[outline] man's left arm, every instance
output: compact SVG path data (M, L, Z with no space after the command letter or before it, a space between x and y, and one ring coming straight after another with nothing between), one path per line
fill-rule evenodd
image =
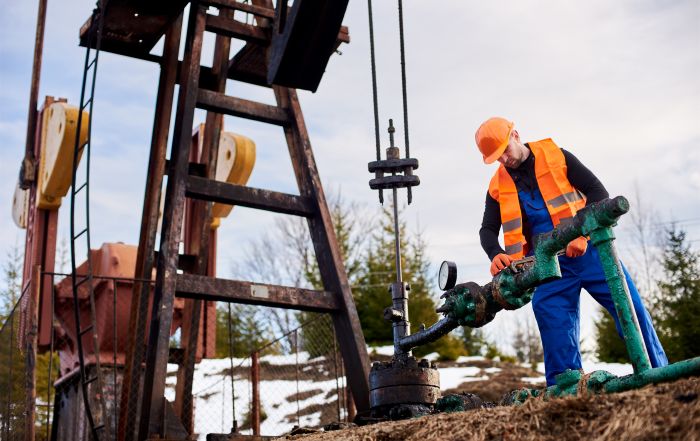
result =
M580 191L586 196L586 205L608 198L609 194L599 179L572 154L562 148L567 167L567 177L572 186ZM586 252L587 246L587 241L585 237L580 237L570 242L566 248L566 255L569 257L577 257L582 255Z
M587 205L591 203L600 201L609 197L609 193L599 179L571 153L566 150L562 149L565 159L567 167L567 177L572 186L582 192L586 197L586 201Z

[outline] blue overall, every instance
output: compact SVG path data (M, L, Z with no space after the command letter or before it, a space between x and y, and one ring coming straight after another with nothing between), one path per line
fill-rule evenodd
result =
M555 385L555 376L567 369L578 369L582 367L579 343L580 332L579 305L581 287L585 289L598 303L608 310L614 319L619 336L622 336L620 324L596 248L589 243L586 253L578 258L559 257L562 278L542 285L536 288L532 302L534 312L538 325L543 346L547 386ZM650 316L643 304L639 294L626 268L622 265L652 367L666 366L669 362L653 327ZM531 193L519 190L519 198L533 236L552 230L554 225L538 188Z

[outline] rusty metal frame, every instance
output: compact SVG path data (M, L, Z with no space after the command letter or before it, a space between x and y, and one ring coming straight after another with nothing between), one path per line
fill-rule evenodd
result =
M165 200L159 256L157 263L156 282L153 299L152 313L147 350L138 439L148 439L151 434L163 436L165 409L164 393L167 362L169 353L169 339L175 293L175 280L177 273L178 253L184 212L186 179L188 173L189 153L191 142L191 133L199 81L200 62L205 21L205 9L197 0L191 2L185 45L185 52L179 92Z
M347 372L352 372L349 383L359 410L367 410L369 406L369 362L363 336L309 140L304 120L295 90L273 86L278 106L270 106L226 96L224 92L228 65L228 47L230 35L217 36L214 66L209 72L200 66L203 34L214 21L206 15L206 2L194 0L190 9L184 58L176 81L180 84L168 176L160 248L156 265L157 271L146 358L138 435L139 440L164 435L165 405L164 392L167 361L169 357L169 337L175 295L182 296L185 280L189 281L191 304L188 330L183 329L184 360L178 380L175 409L191 432L191 386L201 310L200 303L207 293L200 291L219 279L213 278L209 241L216 238L209 233L210 205L212 190L218 183L213 182L219 133L222 126L223 113L283 126L301 197L276 202L277 193L247 191L240 193L256 208L299 205L307 218L325 290L335 296L331 313ZM179 247L187 196L201 196L193 206L201 222L190 226L186 252L197 256L193 274L178 275ZM195 106L208 110L202 154L206 178L190 177L191 137ZM290 292L289 308L320 303L315 299L306 301L296 297L297 292ZM216 197L224 203L234 189L225 186ZM201 90L200 73L210 75L214 81L207 82L208 90ZM272 7L268 0L253 0L253 7ZM266 18L257 18L261 27L270 26ZM226 284L246 282L218 281Z
M165 171L167 143L174 93L176 82L182 20L180 15L166 32L165 37L155 114L154 124L144 198L142 219L135 271L135 277L139 279L150 279L154 263L154 253L163 178ZM148 283L135 283L131 306L129 331L127 336L126 359L119 410L120 411L117 435L119 441L131 441L135 438L138 416L139 393L141 382L141 368L144 360L146 323L150 297L150 287Z

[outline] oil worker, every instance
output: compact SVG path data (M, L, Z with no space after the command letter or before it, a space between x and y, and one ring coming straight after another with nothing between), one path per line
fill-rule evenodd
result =
M491 261L490 273L494 276L513 261L524 257L533 251L532 240L536 235L550 231L562 220L572 216L587 204L608 198L608 192L598 178L571 153L560 148L550 139L527 143L523 143L513 123L503 118L495 117L487 120L476 131L476 143L487 165L497 161L501 163L492 178L488 189L480 235L481 245ZM609 311L615 321L618 333L622 336L620 325L597 251L583 236L568 243L564 255L559 257L562 278L536 287L532 304L543 344L547 385L555 385L555 376L567 369L581 369L579 307L580 288L586 289L596 301ZM666 366L668 361L638 292L624 266L624 272L652 367ZM501 247L497 237L503 227L505 251Z

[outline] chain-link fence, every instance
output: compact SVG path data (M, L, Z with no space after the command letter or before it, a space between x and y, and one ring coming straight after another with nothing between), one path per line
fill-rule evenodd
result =
M27 416L27 403L25 385L26 376L25 372L25 352L20 344L20 304L27 295L27 289L25 289L21 296L7 316L0 330L0 440L23 440L25 436Z
M325 425L348 420L348 397L343 365L330 316L326 314L318 314L307 320L295 329L282 335L255 349L246 357L231 357L202 360L195 368L192 391L194 418L194 432L202 440L207 433L229 433L236 429L242 434L273 436L290 432L295 426L317 428ZM171 401L175 400L178 364L169 364L166 397Z
M221 351L218 358L203 358L198 354L192 377L191 395L183 394L185 376L184 371L182 334L178 330L172 340L165 391L167 436L189 431L185 422L190 411L192 434L202 440L210 433L229 433L235 429L242 434L272 436L287 433L295 426L316 427L349 420L349 404L343 364L330 315L305 313L294 316L303 323L291 331L276 336L265 323L254 323L253 330L260 334L259 344L243 351ZM38 279L48 294L34 307L37 315L45 314L52 318L48 323L36 323L38 348L35 360L27 352L28 311L32 309L30 283L0 328L0 440L25 440L33 430L33 440L88 440L90 430L86 416L81 387L80 366L76 346L75 315L70 277L64 274L43 273ZM114 439L119 415L119 405L124 373L126 340L133 284L133 279L94 276L93 284L99 353L94 352L91 334L82 337L88 378L95 378L97 358L100 363L101 388L96 381L87 385L90 407L96 419L109 425L110 439ZM79 291L81 328L85 329L90 323L91 312L87 294ZM215 329L217 340L231 338L233 329L227 321L217 321ZM184 307L181 298L175 314L182 324ZM104 397L106 406L103 413L99 397ZM27 368L34 364L32 381ZM131 390L140 396L141 390Z

